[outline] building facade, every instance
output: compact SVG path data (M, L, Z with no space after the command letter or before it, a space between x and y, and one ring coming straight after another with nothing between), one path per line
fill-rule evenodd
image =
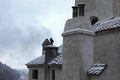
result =
M43 52L42 56L38 57L31 61L26 64L29 69L29 80L63 80L62 69L62 51L61 53L62 46L58 47L60 48L54 46L51 44L46 44L48 45L44 45L43 48ZM49 43L47 38L43 43L47 43L45 42Z
M75 6L72 7L73 11L73 18L70 19L66 22L63 34L62 33L63 39L63 50L59 50L62 52L60 54L58 49L58 52L56 47L52 45L51 45L53 41L51 39L51 43L49 46L49 40L45 40L45 42L43 48L43 54L42 56L35 59L28 63L27 65L29 69L29 80L120 80L120 52L120 1L118 0L75 0Z
M75 0L75 6L71 7L73 8L73 18L68 20L67 21L65 25L64 31L62 35L63 37L63 71L64 77L63 75L63 80L119 80L120 78L119 73L120 75L120 63L119 65L120 59L120 13L120 1L118 0Z

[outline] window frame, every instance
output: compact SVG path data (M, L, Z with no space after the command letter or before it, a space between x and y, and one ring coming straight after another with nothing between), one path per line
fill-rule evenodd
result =
M55 80L55 70L52 70L52 74L51 79L54 80Z
M33 69L32 72L32 79L38 79L38 70L37 69Z

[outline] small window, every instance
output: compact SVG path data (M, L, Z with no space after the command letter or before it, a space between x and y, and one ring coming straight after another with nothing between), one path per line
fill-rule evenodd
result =
M52 70L52 80L55 80L55 70Z
M93 26L97 21L98 23L98 18L96 16L92 16L90 17L91 23Z
M34 69L32 73L32 78L34 79L38 79L38 70L36 70Z

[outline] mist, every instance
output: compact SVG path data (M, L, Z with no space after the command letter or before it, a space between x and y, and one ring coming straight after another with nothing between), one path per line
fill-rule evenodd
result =
M41 45L44 40L44 39L52 37L55 41L55 43L57 46L62 44L62 40L61 33L63 32L65 20L71 16L67 14L71 12L70 10L66 10L71 4L73 2L69 3L68 1L61 0L63 1L51 0L53 1L47 0L0 0L0 61L12 67L13 68L21 69L22 68L26 68L25 64L31 60L42 54L41 47ZM66 9L63 9L64 8Z

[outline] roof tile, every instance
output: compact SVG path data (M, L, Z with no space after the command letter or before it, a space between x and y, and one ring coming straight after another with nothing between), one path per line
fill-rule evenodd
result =
M86 72L90 75L98 75L102 73L106 67L106 64L97 64L99 63L95 64Z
M106 21L102 22L98 22L94 25L92 30L95 32L97 32L109 29L120 27L120 17L119 17Z
M62 54L59 54L58 56L48 63L49 64L62 64L62 60L63 58Z

